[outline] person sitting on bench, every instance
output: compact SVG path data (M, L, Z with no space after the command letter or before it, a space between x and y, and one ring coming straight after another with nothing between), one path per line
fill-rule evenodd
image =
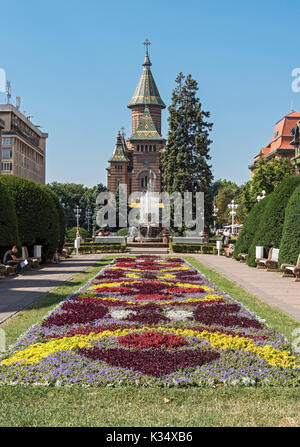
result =
M21 265L22 261L24 261L23 258L17 258L16 255L18 251L18 247L14 245L11 250L8 250L5 254L3 260L3 264L5 265L12 266L16 266L16 276L18 275L20 271L22 266Z
M231 255L232 256L233 251L234 253L235 245L231 243L225 250L226 256L228 259Z

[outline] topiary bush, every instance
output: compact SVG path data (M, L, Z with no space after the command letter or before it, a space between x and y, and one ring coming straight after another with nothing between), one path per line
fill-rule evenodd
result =
M66 238L72 240L74 240L76 237L77 227L72 227L66 231ZM81 227L80 228L80 235L85 238L90 238L91 236L91 234L85 229Z
M244 224L241 232L235 244L235 249L233 255L234 258L238 260L238 255L241 253L247 253L257 230L261 218L264 212L265 208L267 204L270 199L271 195L269 195L259 202L257 202L250 212Z
M282 181L282 182L274 191L271 196L260 219L259 225L248 251L247 264L250 266L256 266L255 260L256 246L264 246L267 255L270 247L279 248L281 240L285 216L285 209L290 198L294 191L300 184L300 176L291 176Z
M4 182L1 175L0 177L0 263L2 262L5 251L9 249L14 245L20 247L20 243L18 230L17 217L15 209L14 203Z
M280 245L279 262L279 266L282 264L296 264L298 257L300 253L300 185L294 191L289 200L285 210L285 216L283 229L281 241Z
M128 234L128 228L122 228L117 231L117 236L127 236Z
M20 241L23 246L27 246L29 255L33 255L33 245L37 244L42 246L42 260L51 259L59 244L59 228L58 215L55 203L53 199L47 191L45 186L31 180L16 176L7 175L3 175L2 180L7 187L14 203L17 217Z

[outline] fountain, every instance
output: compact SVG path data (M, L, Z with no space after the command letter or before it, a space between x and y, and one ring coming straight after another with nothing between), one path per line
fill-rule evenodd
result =
M152 180L150 177L146 192L141 196L139 204L134 204L132 205L139 208L139 223L135 226L131 226L129 230L129 235L134 241L149 243L161 243L163 238L158 238L159 232L160 234L162 228L159 219L159 210L162 206L162 203L159 202L159 195L153 191L153 185Z

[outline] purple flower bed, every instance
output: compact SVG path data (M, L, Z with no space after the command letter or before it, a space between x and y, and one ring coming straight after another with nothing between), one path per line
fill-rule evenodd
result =
M161 258L148 255L117 259L86 284L85 288L60 304L40 323L29 329L9 351L0 356L0 384L25 384L101 386L133 385L140 386L209 386L217 384L230 385L278 385L295 386L300 384L300 356L292 352L289 342L259 318L219 289L196 270L179 258Z

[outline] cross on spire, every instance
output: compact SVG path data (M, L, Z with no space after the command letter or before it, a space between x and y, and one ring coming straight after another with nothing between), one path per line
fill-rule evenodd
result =
M148 38L146 38L143 44L145 45L146 49L146 54L148 54L148 48L151 44L151 43Z

